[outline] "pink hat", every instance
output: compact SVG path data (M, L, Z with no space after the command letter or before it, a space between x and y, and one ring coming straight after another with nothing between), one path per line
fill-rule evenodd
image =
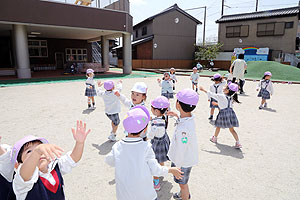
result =
M272 73L268 71L267 70L264 74L264 76L272 76Z
M197 67L193 67L193 70L197 70Z
M193 90L191 89L184 89L180 91L179 91L176 96L179 101L186 104L191 105L197 105L199 98L198 94Z
M104 83L104 88L107 90L111 90L114 86L114 82L110 80L106 81Z
M161 109L168 108L170 105L169 100L165 97L163 96L159 96L156 98L152 101L151 100L151 105L155 108Z
M147 126L149 121L150 121L150 114L146 107L142 106L135 106L128 112L126 117L123 121L123 125L125 130L129 133L137 133L143 130Z
M218 73L217 73L215 74L214 74L213 78L216 79L220 78L222 76Z
M232 83L228 85L228 88L232 91L237 92L239 87L237 84L233 83Z
M23 145L29 142L37 140L41 141L43 143L48 143L48 141L44 138L40 138L30 135L29 135L25 137L15 143L11 152L11 162L14 163L16 162L18 154L19 154L19 152Z
M93 73L94 73L94 70L92 69L87 69L86 72L86 74Z

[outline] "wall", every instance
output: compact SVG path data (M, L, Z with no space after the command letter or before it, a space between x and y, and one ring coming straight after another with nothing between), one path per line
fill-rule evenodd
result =
M152 49L153 49L152 46L152 40L138 45L136 46L137 56L136 58L139 59L151 59L153 58Z
M150 21L146 20L146 21L134 27L133 32L133 41L139 40L150 36L153 35L153 25L152 20ZM145 26L147 26L147 34L142 36L142 28ZM138 37L136 37L136 30L138 30Z
M273 50L281 50L286 53L295 53L296 44L295 43L298 25L298 16L289 16L287 17L275 18L271 18L251 20L240 21L230 22L219 23L219 42L223 43L222 51L229 51L233 52L233 48L240 48L252 46L259 47L267 47ZM282 36L269 36L257 37L257 23L281 22L289 22L294 20L294 26L290 29L285 29L285 34ZM242 43L239 42L240 37L232 38L226 38L226 26L236 26L238 25L249 25L249 33L248 37L241 37Z
M171 67L183 69L192 69L194 61L195 60L138 60L134 59L136 60L132 60L132 69L143 68L159 69L166 68L171 68ZM118 59L118 66L121 67L123 66L123 60Z

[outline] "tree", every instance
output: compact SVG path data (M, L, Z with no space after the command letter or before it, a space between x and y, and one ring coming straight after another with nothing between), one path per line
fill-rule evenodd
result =
M205 60L207 61L212 60L216 58L217 54L220 50L223 45L224 44L219 43L215 44L202 46L196 46L195 55L195 59L198 60Z

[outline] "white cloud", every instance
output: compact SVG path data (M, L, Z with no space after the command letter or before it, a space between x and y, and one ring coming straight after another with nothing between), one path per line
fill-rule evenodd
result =
M146 0L130 0L130 3L134 5L145 5L146 4Z

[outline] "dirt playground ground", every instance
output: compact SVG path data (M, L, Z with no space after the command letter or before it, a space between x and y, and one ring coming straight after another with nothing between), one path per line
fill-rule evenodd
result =
M241 104L235 104L234 109L240 122L240 127L236 129L243 147L240 151L233 148L234 140L228 129L222 129L219 138L217 146L209 141L214 131L214 127L208 122L209 112L209 104L205 93L200 93L199 103L194 111L199 149L199 164L192 169L189 183L192 199L201 200L230 200L234 199L265 200L300 200L300 150L299 146L300 138L300 85L274 84L274 94L268 103L269 109L258 110L260 100L257 96L256 88L257 82L247 81L245 85L246 95L239 96ZM81 82L71 82L8 87L0 88L0 127L2 139L2 143L13 144L19 139L30 134L47 138L50 142L59 145L67 151L72 150L74 142L70 127L75 127L77 119L84 120L92 131L87 139L83 157L76 168L69 174L64 176L66 200L116 200L114 169L104 163L105 155L109 153L113 144L107 140L111 128L110 123L104 112L104 104L102 98L96 96L96 104L97 108L93 111L86 110L87 100L84 95L85 87L84 81ZM160 94L160 89L155 78L159 77L123 79L123 94L130 98L130 89L136 81L144 81L148 86L148 97L146 103L149 109L150 101ZM165 200L172 199L172 194L180 189L170 174L162 181L162 189L158 192L159 200ZM178 77L177 90L192 87L189 77ZM200 84L207 89L212 82L207 78L200 78ZM174 129L174 119L170 119L168 134L172 137ZM118 139L124 138L123 128L121 125L116 135ZM129 110L122 105L121 120ZM172 107L174 111L175 100L171 100Z

